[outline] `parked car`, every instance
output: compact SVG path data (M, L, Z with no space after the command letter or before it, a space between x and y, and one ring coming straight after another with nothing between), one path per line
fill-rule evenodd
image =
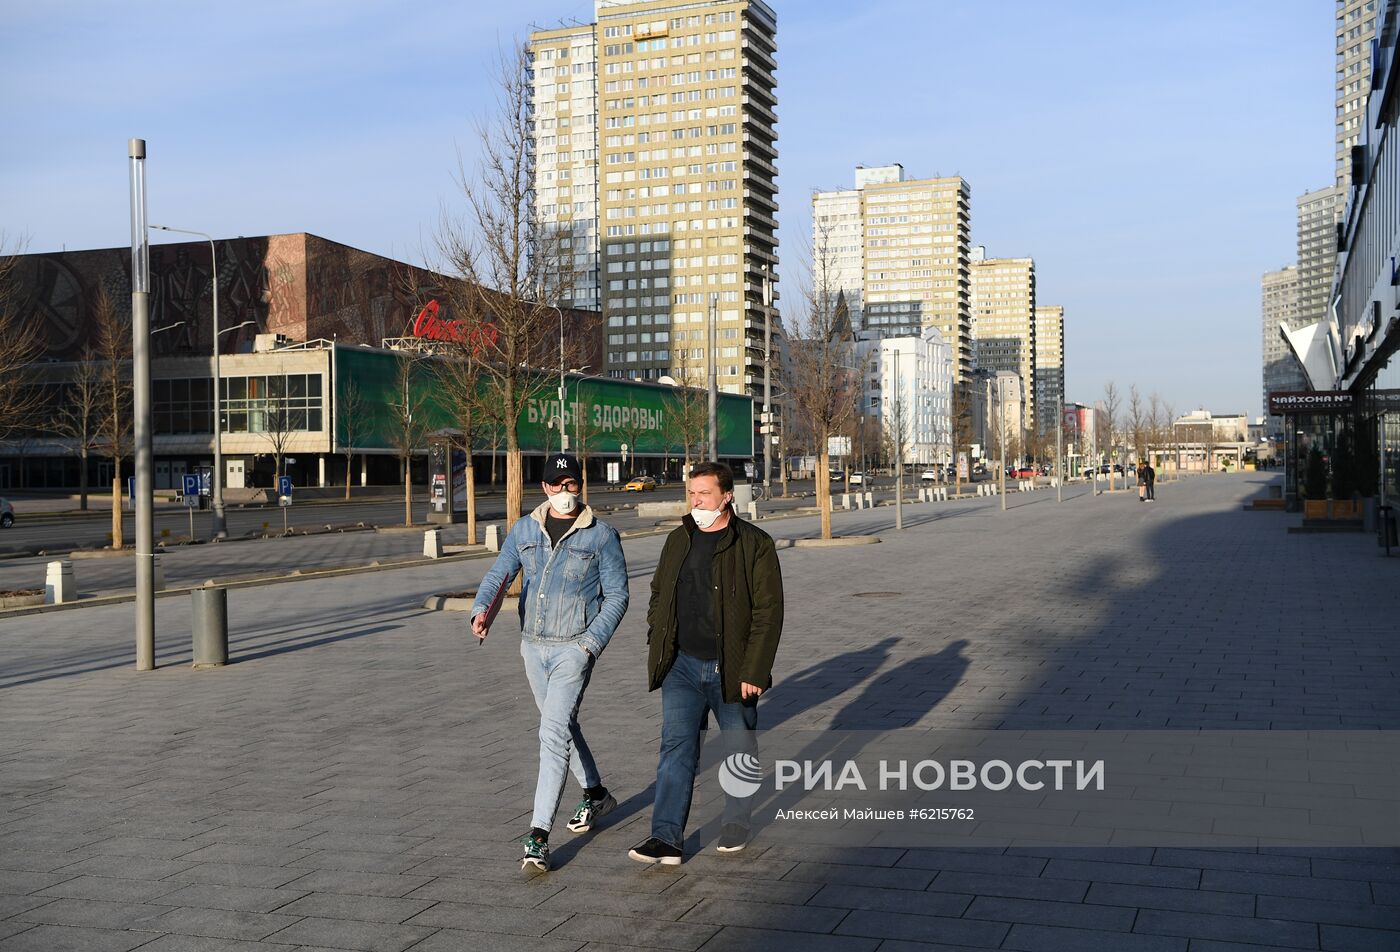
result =
M841 481L845 479L845 472L842 470L831 470L829 473L829 480L833 482Z
M10 528L14 523L15 519L13 507L7 499L0 498L0 528Z
M866 485L866 474L863 472L852 472L850 475L850 483L853 485Z
M1038 475L1035 467L1023 466L1014 470L1012 474L1014 478L1021 479L1033 479Z
M633 492L638 492L651 491L657 489L657 482L655 478L647 475L633 477L624 487L624 491Z
M926 482L941 481L941 475L939 470L935 468L927 468L920 474L920 479Z

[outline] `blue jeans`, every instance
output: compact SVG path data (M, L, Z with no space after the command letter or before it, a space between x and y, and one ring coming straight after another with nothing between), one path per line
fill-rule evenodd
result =
M598 769L576 719L595 662L577 642L541 643L522 641L521 651L527 676L540 713L539 738L539 770L531 825L549 832L563 793L567 772L570 768L578 781L584 788L602 785Z
M713 711L722 733L726 753L756 753L757 747L755 732L757 724L756 698L740 703L724 702L718 664L679 652L662 685L662 727L655 802L652 819L652 836L679 849L683 847L685 829L691 806L695 776L701 751L701 734L707 711ZM726 794L722 823L749 829L752 798L735 798Z

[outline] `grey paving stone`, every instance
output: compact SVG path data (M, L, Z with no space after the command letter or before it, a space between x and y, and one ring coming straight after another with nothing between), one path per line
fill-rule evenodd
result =
M652 949L667 949L688 952L698 949L719 931L719 927L706 924L678 922L656 922L640 919L596 915L579 913L547 933L549 938L572 939L638 945Z
M181 935L163 935L140 947L141 952L297 952L291 946L199 936Z
M411 948L413 952L501 952L577 952L593 947L574 939L558 939L518 936L450 929L442 929Z
M1129 885L1110 883L1093 883L1084 899L1086 903L1103 904L1134 908L1147 908L1191 912L1201 912L1228 915L1251 916L1254 911L1255 902L1254 897L1233 892L1213 892L1204 887L1200 889L1187 889Z
M1317 948L1317 925L1310 923L1290 922L1272 919L1224 916L1145 909L1140 912L1133 928L1137 933L1195 938L1215 938L1229 941L1262 943L1299 948Z
M1400 911L1388 906L1365 903L1324 900L1260 896L1257 901L1256 914L1265 918L1400 930Z
M1380 930L1324 924L1320 926L1321 939L1321 948L1327 952L1391 952L1400 947L1400 923L1394 929Z
M137 857L105 855L94 855L87 859L80 860L55 871L55 875L65 874L69 877L84 875L151 880L157 880L176 875L189 869L197 864L180 860L168 860Z
M134 927L148 931L255 941L263 939L297 921L296 917L272 914L196 908L175 908L161 911L142 920Z
M1136 864L1067 860L1050 860L1043 874L1046 878L1068 879L1181 888L1198 888L1201 876L1199 870L1183 868L1151 866Z
M857 886L848 884L827 884L807 904L847 910L854 909L956 917L962 915L972 900L973 896L953 893Z
M997 948L1008 933L1009 927L1007 923L934 916L857 910L849 913L836 930L837 934L959 944L991 948Z
M526 908L537 906L562 890L564 886L545 877L538 877L530 881L505 883L486 880L473 880L450 877L443 877L431 881L407 894L407 898L434 901Z
M1243 873L1211 869L1205 869L1202 875L1201 888L1228 892L1251 893L1263 896L1285 897L1370 903L1371 893L1369 884L1361 881L1324 879L1303 875L1278 875L1258 873Z
M79 876L43 890L36 895L54 898L69 898L139 903L149 902L181 889L179 882L121 879L93 876Z
M879 939L838 935L821 936L772 930L727 926L718 932L702 947L705 952L756 952L760 950L776 950L800 948L806 952L871 952L878 948L884 948Z
M150 934L115 930L46 925L38 925L0 941L0 952L127 952L149 942L153 938Z
M362 952L402 952L432 935L436 929L370 922L313 918L304 918L273 935L270 941L286 944L310 944Z
M161 896L157 902L161 905L262 913L275 911L307 894L306 890L291 888L274 889L233 885L200 883L181 886L175 891Z
M847 914L847 910L810 906L801 906L730 899L704 899L680 916L680 921L685 922L770 928L780 926L786 931L809 933L831 933Z
M169 877L169 881L177 883L182 882L205 883L219 885L266 888L270 889L285 885L306 875L306 869L291 867L279 867L218 863L202 863L183 870Z
M923 890L934 880L934 873L919 869L891 868L808 863L800 863L785 876L785 880L825 883L839 883L911 890Z
M543 936L572 916L571 912L552 913L537 909L528 910L442 901L408 920L408 924L421 927L459 929L467 931L490 932L532 936Z
M1012 926L1001 948L1018 952L1104 952L1109 949L1115 952L1186 952L1188 944L1185 938L1104 932L1018 923Z
M986 897L978 896L963 914L964 918L1051 925L1085 929L1126 932L1131 930L1137 913L1135 908L1088 903L1062 902L1001 897Z
M20 913L17 918L24 921L42 924L99 928L130 928L161 909L141 904L82 899L61 898Z
M79 875L75 873L48 873L8 870L0 870L0 895L26 895L38 892Z
M329 893L314 893L295 900L280 908L280 914L392 923L401 923L432 906L434 902L402 898L359 896Z
M434 881L431 877L396 874L371 873L339 870L317 870L301 877L288 884L291 888L312 892L373 896L402 897Z
M1020 898L1054 900L1070 902L1081 901L1087 893L1090 883L1082 881L1013 875L998 875L952 870L940 871L928 888L929 891L976 895L1002 896Z

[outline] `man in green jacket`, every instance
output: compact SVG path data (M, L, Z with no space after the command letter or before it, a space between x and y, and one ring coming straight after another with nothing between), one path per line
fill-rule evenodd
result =
M752 756L756 750L757 698L772 685L771 670L782 630L783 596L781 572L772 537L733 512L733 472L723 463L700 463L690 471L687 488L691 511L666 540L652 583L648 619L650 690L661 689L663 718L655 800L650 837L629 851L629 857L644 863L680 864L706 714L712 711L726 740L725 749ZM735 853L747 846L750 830L750 800L726 796L718 851Z

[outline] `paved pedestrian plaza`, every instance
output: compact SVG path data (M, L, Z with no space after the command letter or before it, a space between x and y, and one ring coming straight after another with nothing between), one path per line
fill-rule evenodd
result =
M423 611L425 596L473 586L490 564L482 559L230 591L231 665L201 672L190 669L188 599L158 600L158 670L135 672L130 603L0 620L0 950L185 952L325 950L687 950L1143 952L1400 950L1400 849L1092 847L932 849L885 830L864 847L799 841L768 825L742 854L718 855L714 799L698 803L683 866L645 869L625 853L648 833L661 699L645 690L645 602L661 536L627 541L633 606L594 674L580 719L620 808L582 838L555 826L553 871L531 877L519 871L517 839L528 825L537 763L536 714L509 619L479 648L459 613ZM975 728L1002 730L1400 730L1400 556L1386 561L1369 536L1288 534L1298 516L1241 509L1270 479L1244 473L1161 483L1157 502L1047 490L1007 497L910 506L897 534L890 507L835 515L837 532L879 534L881 545L782 550L788 615L773 688L760 703L760 725L824 729ZM766 521L780 539L816 535L814 518Z

